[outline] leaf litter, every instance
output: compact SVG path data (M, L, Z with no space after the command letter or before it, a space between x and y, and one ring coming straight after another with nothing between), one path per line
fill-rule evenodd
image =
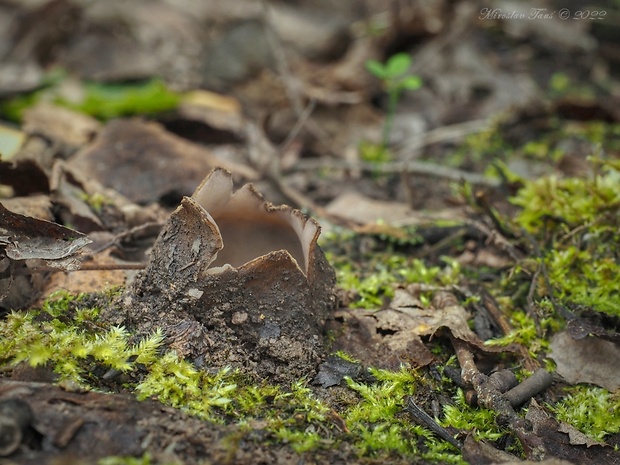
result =
M43 4L6 2L0 7L1 36L0 112L22 131L17 148L0 160L3 339L2 415L13 423L31 406L8 458L52 460L75 453L97 459L112 455L141 457L146 461L196 463L205 460L247 463L314 461L365 463L388 458L392 463L496 463L523 458L551 463L616 463L619 431L611 420L603 430L594 426L618 406L616 369L608 363L617 358L618 315L615 297L618 115L610 101L617 85L607 23L486 20L475 2L420 4L413 2L284 6L272 2L191 6L182 1L92 4L57 0ZM198 184L214 166L231 170L235 187L251 181L247 201L268 212L289 212L292 221L269 221L242 236L238 247L261 244L260 228L292 230L280 237L285 243L237 263L226 247L240 228L216 204L227 197L217 188L195 205ZM413 59L392 61L423 87L400 93L397 107L364 66L384 63L404 52ZM160 365L114 358L106 345L147 344L154 330L163 330ZM103 402L109 407L96 417L103 430L126 431L121 440L98 439L99 449L84 449L99 433L90 429L86 412ZM60 299L43 300L58 287L89 293L90 306L78 303L59 310ZM572 395L606 406L579 416ZM320 243L339 280L334 292L331 270L316 243L319 225L306 212L319 220L325 234ZM88 365L88 382L76 387L68 373ZM62 343L74 348L62 358L38 364ZM138 404L128 391L183 409L184 413L156 402ZM11 342L19 334L39 341L25 350ZM100 341L94 360L84 356L91 336ZM45 312L25 314L39 294ZM258 221L250 209L241 209L240 223ZM392 110L394 124L388 133L382 119ZM499 429L483 436L483 418ZM508 372L518 385L496 384ZM60 381L64 390L32 381ZM224 246L205 247L221 233ZM505 2L493 2L498 9L522 8ZM301 252L285 238L300 237ZM109 393L80 392L89 386ZM195 445L199 433L208 451Z

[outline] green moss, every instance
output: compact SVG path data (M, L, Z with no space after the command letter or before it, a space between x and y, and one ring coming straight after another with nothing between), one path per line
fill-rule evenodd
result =
M22 363L27 363L32 366L47 366L55 372L60 380L74 381L85 387L98 387L101 381L92 373L103 373L109 369L136 375L134 389L139 398L154 397L167 404L182 408L196 415L207 417L214 406L220 407L231 401L226 395L237 387L229 381L228 370L224 369L213 375L197 370L189 363L180 359L173 350L162 353L163 333L158 332L135 343L131 343L132 336L128 330L122 327L101 328L97 322L98 309L81 307L82 296L75 297L67 293L57 293L43 304L41 309L24 312L10 312L0 323L0 364L6 368ZM139 376L137 366L147 373Z
M161 80L154 79L140 83L117 84L85 83L85 100L75 104L61 100L57 102L97 118L105 120L122 116L137 114L156 114L176 108L180 102L182 96L169 90Z
M100 459L97 463L97 465L152 465L156 463L159 465L179 465L181 462L165 462L153 461L151 454L146 453L141 457L127 457L115 456L107 457Z
M460 167L468 163L478 163L492 160L495 161L500 158L504 160L508 159L514 152L514 148L507 142L502 134L501 126L503 122L503 118L496 118L485 130L470 134L466 136L463 142L450 156L445 162L451 166Z
M492 339L485 341L485 345L492 346L506 346L513 343L520 344L527 348L529 353L534 359L544 355L549 352L550 345L549 334L561 330L562 324L556 318L550 317L540 318L538 322L538 328L534 319L525 312L521 310L517 310L510 313L509 322L514 329L508 334L502 337ZM541 302L541 308L545 307L545 302Z
M615 223L614 219L608 217L620 208L620 172L610 167L603 172L589 179L575 178L560 178L554 175L541 178L527 183L512 200L514 204L520 206L522 210L517 217L517 223L532 233L539 233L544 228L554 231L556 235L564 234L579 226L599 224L601 226L609 220Z
M43 88L28 94L21 95L0 103L0 113L4 118L17 122L21 122L24 110L33 106L40 101L50 101L58 105L67 107L103 120L130 115L150 115L172 110L178 106L182 98L181 94L170 91L161 80L155 79L139 82L112 84L93 82L87 82L83 84L84 97L78 102L68 100L63 96L59 85L66 77L66 73L61 73L47 80Z
M385 305L386 301L394 295L394 287L411 283L431 284L439 286L457 283L461 276L460 263L448 257L442 257L445 266L430 266L422 260L413 258L406 252L407 248L418 244L422 240L417 237L415 231L406 231L406 237L396 239L392 236L386 237L367 235L358 235L352 232L332 231L321 243L328 259L336 271L336 278L340 287L351 294L353 298L352 307L376 309ZM345 243L354 248L367 246L356 244L367 239L371 243L376 240L378 249L365 252L355 250L343 249ZM427 299L430 295L424 294L420 298Z
M565 73L557 72L550 77L548 85L551 94L555 96L560 96L565 95L569 92L571 84L570 79Z
M597 173L589 178L561 178L550 176L526 183L513 199L513 203L523 208L516 218L516 224L529 232L541 245L542 254L539 258L546 268L552 289L547 289L546 282L541 279L538 288L541 297L552 293L565 304L589 307L597 311L620 315L620 305L616 303L619 292L616 278L620 272L615 244L620 240L620 172L613 163L592 161Z
M375 382L363 383L347 379L347 385L359 394L360 398L358 403L347 410L343 417L351 433L355 438L354 443L360 454L364 455L383 450L387 450L405 455L414 454L417 450L415 439L418 435L419 430L406 418L399 414L403 409L403 400L406 395L412 395L419 380L415 372L404 367L398 372L392 372L370 368L371 375L375 378Z
M563 150L557 147L553 147L553 142L545 138L540 140L528 141L521 149L522 155L527 158L546 161L550 160L556 162L560 160L564 154Z
M135 388L139 400L154 397L163 403L183 410L195 416L207 419L214 419L213 412L214 407L222 408L232 401L231 396L238 386L231 382L229 375L231 369L223 368L213 375L195 368L191 363L179 358L175 352L167 352L147 366L148 374Z
M281 427L274 432L276 437L282 442L286 444L290 444L291 446L296 452L301 453L317 448L320 444L322 440L321 436L317 432L306 430L302 431L296 430L292 430L286 427Z
M548 84L548 92L551 97L556 98L566 97L570 96L587 99L592 99L596 97L594 87L588 84L579 84L572 80L570 76L561 72L555 72L550 78Z
M450 426L465 431L471 431L477 440L485 439L495 441L501 438L507 431L499 427L495 422L496 414L494 411L477 406L473 407L467 404L465 400L465 395L462 389L458 389L454 398L454 403L444 406L444 416L439 422L442 426L446 427Z
M90 195L84 193L81 198L96 212L101 212L104 206L113 204L112 200L99 193L97 193Z
M620 305L618 298L620 292L618 288L617 277L620 273L620 265L613 256L602 256L572 247L565 250L552 251L548 254L547 259L550 280L558 297L564 301L591 308L597 311L620 316Z
M620 433L620 397L620 393L613 394L604 389L592 386L576 386L566 389L568 395L554 405L549 407L556 414L557 419L570 424L591 438L603 442L608 435Z
M393 157L391 153L388 148L380 144L377 144L366 141L361 141L358 148L361 160L370 163L378 164L382 164L390 161Z
M335 355L346 361L353 363L360 363L360 360L357 359L343 351L337 351L332 355Z
M0 363L5 366L13 366L24 361L34 367L42 365L49 365L60 379L70 379L86 385L87 379L97 366L126 372L132 368L131 359L149 357L154 358L153 352L162 340L161 334L156 334L136 345L128 344L129 334L124 327L101 328L96 334L88 331L70 321L68 304L72 299L66 294L47 301L40 311L12 312L5 317L0 326ZM87 323L86 316L98 314L95 308L88 312L80 312L80 318Z

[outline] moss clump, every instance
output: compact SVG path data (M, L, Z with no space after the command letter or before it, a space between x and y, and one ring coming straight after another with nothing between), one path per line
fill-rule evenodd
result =
M60 380L71 380L86 385L93 373L111 369L123 372L132 370L136 363L147 364L152 363L156 358L156 353L163 339L161 334L157 333L137 344L129 344L129 332L124 327L114 327L94 332L86 330L87 324L92 324L98 313L98 309L75 309L70 312L69 305L75 302L74 298L65 293L57 294L43 305L42 309L25 312L10 312L0 324L0 363L5 366L13 366L23 362L35 367L49 365Z
M409 248L419 244L420 240L414 231L404 231L406 238L396 238L389 236L358 235L336 231L328 234L321 244L329 261L334 267L339 287L348 292L352 297L351 307L376 309L383 307L388 299L393 298L395 286L418 283L441 286L457 283L461 276L460 264L455 260L442 256L443 266L430 265L423 260L412 258L408 252ZM360 250L369 246L361 243L365 241L374 244L378 250ZM359 250L345 250L341 249L344 242ZM422 294L422 300L430 296Z
M454 268L434 266L428 266L421 260L395 255L389 255L382 258L375 257L374 268L365 272L352 262L343 263L335 269L338 283L341 288L354 294L356 298L351 305L359 308L376 309L384 306L386 299L393 297L395 285L399 285L413 283L438 284L447 282L454 275ZM454 263L457 269L459 264Z
M517 223L532 233L542 233L545 228L559 238L577 227L590 226L598 226L604 230L610 230L617 221L613 216L620 206L620 172L611 166L605 165L603 172L588 179L578 178L560 178L554 175L541 178L527 183L512 200L514 204L520 206L522 210L517 217Z
M494 411L480 407L473 407L467 404L464 393L462 389L458 389L456 394L453 399L455 403L444 406L444 418L441 419L440 424L445 427L452 427L466 431L472 431L476 440L488 439L486 440L496 441L502 437L507 431L498 426L495 420L496 414Z
M163 403L180 409L202 418L211 419L213 415L213 407L223 407L232 401L230 396L238 388L229 377L230 369L224 368L213 374L197 369L190 363L179 358L175 352L169 351L160 356L147 366L148 374L142 381L135 386L135 391L140 400L152 397L156 398Z
M427 459L459 464L460 455L421 427L414 425L403 411L403 398L413 393L423 379L414 371L404 368L397 372L370 369L371 380L366 382L347 380L347 388L354 399L333 411L326 401L319 400L307 380L301 379L286 387L257 382L246 375L226 368L215 371L202 370L163 347L163 337L159 332L138 341L123 327L102 328L97 322L98 310L88 306L89 298L59 293L45 302L40 309L9 313L0 322L0 366L5 370L21 363L46 367L57 374L57 379L74 381L83 387L111 391L131 391L140 399L153 398L207 421L237 425L241 434L250 433L259 424L267 441L286 444L299 453L319 448L332 448L348 444L361 456L387 457L395 454L404 458L426 453ZM109 458L110 463L150 463L147 455L140 458L128 459L120 457ZM105 376L116 371L117 377ZM429 443L420 450L419 444Z
M177 107L181 100L181 96L169 90L161 80L154 79L140 83L120 84L112 84L90 83L85 84L85 98L81 102L74 104L60 99L56 102L100 119L106 120L122 116L137 114L155 114L171 110Z
M226 395L236 388L229 375L229 370L223 369L212 375L198 370L189 363L179 358L174 351L163 351L163 334L158 332L137 342L132 342L132 336L128 330L122 327L101 328L97 321L98 309L82 305L85 296L74 297L67 293L57 293L42 305L41 309L24 312L10 312L0 323L0 365L6 368L27 362L30 366L47 366L56 374L59 381L66 380L77 382L82 386L102 388L104 375L113 372L125 373L129 380L125 387L132 388L140 398L155 397L167 404L182 408L193 414L207 417L214 406L220 407L231 401Z
M419 454L417 443L420 436L430 437L430 433L425 429L413 424L407 416L403 414L403 401L405 397L414 393L421 379L415 372L402 366L401 371L395 372L371 368L369 371L374 380L370 382L358 382L347 378L347 385L359 395L359 401L344 412L343 418L355 439L354 444L361 455L372 455L380 451L388 451L405 456Z
M527 348L529 353L532 358L536 358L549 352L550 344L549 334L557 331L561 329L561 323L554 317L542 318L538 321L538 328L534 319L525 312L521 310L516 310L511 312L509 320L513 330L508 334L502 337L486 340L484 345L493 346L505 346L515 343L519 344ZM539 303L541 308L548 307L548 301L543 301Z
M103 208L109 205L113 205L113 201L107 197L100 193L96 193L91 195L84 193L81 197L95 212L100 213L102 212Z
M66 77L66 72L60 71L50 76L46 81L43 89L27 94L18 96L0 103L0 114L11 121L20 122L24 111L41 101L50 101L58 105L70 108L103 120L132 115L150 115L172 110L180 104L182 95L168 89L161 80L155 79L139 82L115 84L110 84L94 82L87 82L83 84L83 98L77 102L67 100L62 94L60 85Z
M170 462L165 464L160 462L154 462L150 454L146 453L141 457L126 457L116 456L106 457L98 461L96 465L152 465L156 463L160 465L179 465L179 462Z
M392 372L370 368L370 373L376 380L368 383L357 382L351 379L347 379L347 385L359 394L359 402L347 410L344 419L350 431L356 438L354 444L362 455L372 454L382 450L387 450L403 455L411 455L417 453L416 438L422 430L411 423L407 418L400 414L403 409L403 396L413 394L418 380L414 372L403 368L398 372Z
M568 395L554 405L549 406L556 415L558 419L570 424L591 438L598 441L604 441L608 435L620 433L620 398L620 393L613 394L604 389L591 386L576 386L567 389Z
M567 304L590 307L597 311L620 315L620 307L617 303L618 291L616 276L620 273L616 245L620 239L620 172L614 164L607 162L598 162L601 166L597 173L589 178L561 178L551 176L527 183L511 201L522 208L516 219L517 225L523 228L541 245L542 254L539 258L547 269L551 289L547 289L546 282L541 278L539 285L539 295L544 296L550 293Z

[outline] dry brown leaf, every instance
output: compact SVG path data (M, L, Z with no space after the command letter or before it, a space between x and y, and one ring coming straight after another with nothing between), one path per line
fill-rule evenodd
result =
M64 259L74 254L91 241L88 237L81 233L51 222L14 213L6 209L0 202L0 235L8 236L8 242L4 248L7 257L13 260L22 260L37 259L51 261Z
M557 363L557 373L571 384L588 383L602 387L612 392L620 389L620 372L618 368L618 360L620 360L620 348L617 344L592 336L577 340L573 339L568 332L564 331L555 335L551 342L551 352L549 356Z
M14 128L5 124L0 124L0 159L7 160L11 159L15 153L17 153L23 144L26 137L24 132Z
M569 438L570 445L586 445L588 448L594 445L603 446L606 444L593 439L589 437L580 431L576 428L569 424L561 421L559 426L558 431L568 434Z
M191 120L200 121L217 129L229 131L237 135L242 133L244 126L244 119L240 102L236 99L232 97L203 90L196 90L186 94L181 105L177 110L181 117Z
M336 198L326 206L326 211L331 215L362 224L375 223L381 220L388 224L410 219L415 216L415 212L405 203L397 202L382 201L368 198L357 192L345 192Z
M13 162L8 162L0 161L0 184L12 187L13 192L15 196L26 196L41 193L49 193L49 181L46 174L40 165L35 161L31 159L20 159Z
M57 143L64 147L64 151L71 153L89 142L100 129L101 125L98 121L87 115L62 107L57 106L49 103L41 103L37 105L29 108L24 112L23 123L23 129L26 133L41 135L49 140Z
M70 166L74 166L82 172L88 173L104 186L113 188L132 201L140 204L156 202L167 196L180 197L184 195L190 195L203 178L205 173L215 166L221 166L228 169L235 174L250 178L255 176L255 172L246 166L218 159L208 149L169 133L158 124L132 119L130 120L115 120L108 123L92 145L76 154L69 162Z
M376 311L357 309L342 309L335 313L333 320L329 322L328 329L340 335L334 343L335 350L343 350L371 365L389 369L396 369L400 364L405 362L424 367L435 359L432 354L423 344L421 336L432 336L442 328L446 328L453 336L462 340L483 352L492 352L513 351L512 347L486 347L484 343L469 327L468 321L470 317L469 313L453 299L447 299L448 305L440 298L435 298L432 306L426 306L413 294L404 289L396 289L394 297L388 308ZM446 293L439 292L439 297Z
M410 364L416 366L426 366L436 359L430 351L413 331L408 331L398 323L398 313L390 311L381 310L376 312L360 309L340 309L334 313L333 318L327 323L327 330L337 335L333 345L333 350L341 350L364 362L367 365L390 370L398 370L401 364Z
M27 197L17 197L1 200L4 207L13 212L22 215L37 218L44 220L51 221L53 218L51 208L52 210L52 204L48 195L34 195Z
M532 398L525 418L531 423L535 436L536 444L531 444L538 448L540 454L544 457L555 457L568 460L573 463L578 464L617 465L617 453L612 447L595 444L587 446L583 445L572 445L570 435L565 432L566 428L553 418L547 414L541 406ZM528 440L529 436L528 437L521 440Z
M38 295L44 283L43 275L39 273L33 273L32 268L49 266L67 270L79 268L79 263L75 257L76 253L87 244L91 242L89 238L78 232L48 221L11 212L0 202L0 306L4 308L21 308L31 303Z

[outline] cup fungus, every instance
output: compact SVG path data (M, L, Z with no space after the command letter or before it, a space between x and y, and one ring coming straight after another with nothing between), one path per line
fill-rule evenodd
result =
M260 376L268 376L283 380L295 378L313 371L323 356L322 333L325 320L335 304L333 289L335 282L334 273L317 244L321 228L315 220L288 206L275 206L265 201L250 183L233 193L233 181L230 173L217 167L206 178L191 197L185 197L164 226L153 247L146 269L138 276L125 298L127 323L148 332L162 326L167 335L169 346L207 366L231 365L249 368Z

